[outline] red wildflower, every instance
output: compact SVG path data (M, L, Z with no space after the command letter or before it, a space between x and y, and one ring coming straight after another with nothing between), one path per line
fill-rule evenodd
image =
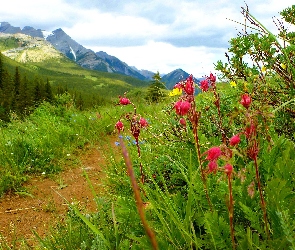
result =
M234 146L240 143L240 137L237 133L237 135L232 136L229 141L230 145L233 146Z
M206 151L207 157L206 159L210 161L214 161L218 159L221 155L221 153L222 153L220 148L218 147L214 147L210 148L207 152Z
M218 165L216 161L210 161L208 165L209 171L209 173L213 172L216 173L218 168Z
M191 104L187 101L183 101L181 100L177 102L176 102L174 106L175 109L177 114L180 115L186 115L190 109L191 108Z
M119 131L123 131L124 127L123 123L119 120L115 125L116 129L117 128L119 134L121 132Z
M209 89L209 82L206 80L202 80L200 83L200 87L204 93L205 92Z
M252 99L251 101L251 99L250 95L246 93L241 96L241 100L240 103L247 109L250 107Z
M131 104L131 102L128 98L124 97L118 97L120 98L119 103L122 105L126 105Z
M193 95L194 93L194 83L193 76L191 75L186 79L185 83L186 82L184 87L184 91L189 95Z
M215 83L216 81L216 76L214 76L211 72L210 75L208 78L212 83Z
M139 123L142 128L145 127L149 126L148 125L148 123L144 118L140 118Z
M224 167L225 172L227 175L231 175L233 171L233 166L231 164L227 163Z
M186 127L186 120L183 118L182 117L179 121L181 125L184 125L182 126Z

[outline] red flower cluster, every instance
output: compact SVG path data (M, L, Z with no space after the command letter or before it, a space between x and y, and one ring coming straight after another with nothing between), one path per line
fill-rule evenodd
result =
M218 159L221 155L222 152L221 151L220 147L215 146L215 147L210 148L206 153L207 154L207 158L206 159L210 161L214 161Z
M231 164L227 163L224 167L224 169L225 173L229 176L232 174L233 170L233 166Z
M143 128L148 126L148 122L143 118L140 118L139 123L142 129Z
M252 101L251 99L251 96L248 94L246 93L241 96L241 100L240 102L247 110L250 106Z
M120 99L119 100L119 104L123 105L127 105L132 103L131 102L128 98L124 97L119 97Z
M189 111L191 107L191 106L190 102L181 100L180 100L176 102L174 106L175 109L177 114L182 116L187 114Z
M118 133L119 133L124 130L124 126L122 122L119 120L115 125L116 129L117 127Z
M216 81L216 76L214 76L211 72L210 75L207 79L209 79L211 83L215 83Z
M232 137L231 137L229 141L230 145L231 146L235 146L240 143L240 137L237 133L237 135L235 135Z
M191 74L185 81L184 87L184 91L187 93L185 94L192 95L194 94L194 82L193 77Z
M200 87L204 93L205 92L208 91L209 87L209 82L205 79L206 80L202 80L200 83Z
M183 90L187 95L194 95L195 89L194 84L194 80L192 75L190 75L187 79L179 82L175 84L174 88L178 88Z

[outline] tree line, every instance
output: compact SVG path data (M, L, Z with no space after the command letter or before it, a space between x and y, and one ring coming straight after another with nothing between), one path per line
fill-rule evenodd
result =
M27 75L21 75L19 71L19 67L15 67L15 71L12 75L4 66L3 58L0 52L0 120L6 122L10 121L11 113L14 113L21 117L25 116L32 112L41 102L45 101L52 102L54 97L49 80L45 81L39 77L35 77L32 81L28 79Z

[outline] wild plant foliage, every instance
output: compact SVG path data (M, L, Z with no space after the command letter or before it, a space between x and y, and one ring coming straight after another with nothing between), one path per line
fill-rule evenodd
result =
M144 97L135 102L126 92L106 114L108 119L100 121L109 133L111 128L118 137L115 146L122 148L122 157L112 154L107 155L111 162L106 170L107 178L106 182L107 194L96 194L97 213L84 215L77 207L70 205L69 221L52 233L52 237L40 240L41 244L48 249L220 249L295 249L294 215L295 211L294 96L294 84L293 33L286 30L281 22L277 22L280 31L278 37L272 34L250 14L248 8L243 8L242 13L250 23L237 38L232 38L227 63L218 62L216 67L227 78L225 83L218 83L216 76L211 73L199 84L195 84L193 76L177 83L174 88L161 102L152 104L144 102ZM294 6L281 12L285 21L294 24ZM248 55L254 64L250 67L243 59ZM247 32L252 24L253 33ZM287 42L282 45L279 38ZM196 96L196 90L202 92Z

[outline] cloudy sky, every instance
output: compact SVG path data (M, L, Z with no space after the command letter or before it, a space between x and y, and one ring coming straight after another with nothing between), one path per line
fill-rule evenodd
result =
M85 47L96 51L104 51L111 55L115 56L129 65L142 69L150 70L154 72L158 71L162 74L170 72L175 69L180 68L198 77L214 72L214 64L218 60L225 60L224 54L227 50L229 39L237 35L237 30L241 30L242 26L228 19L244 22L244 17L240 14L241 6L245 6L244 0L129 0L11 0L0 2L0 22L7 21L12 25L20 27L29 26L48 31L52 31L61 27L69 36ZM273 16L279 17L279 11L294 4L294 0L247 0L250 12L268 28L275 32L275 26L272 21Z

